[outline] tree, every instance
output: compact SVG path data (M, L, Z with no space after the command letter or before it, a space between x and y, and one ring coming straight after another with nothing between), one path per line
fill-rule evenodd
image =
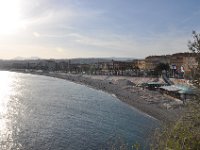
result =
M188 44L189 49L193 54L194 52L194 54L196 58L196 60L198 63L195 73L193 78L194 78L193 82L199 89L200 87L200 34L199 34L194 31L192 32L193 40L194 41L189 41Z
M161 75L161 74L163 70L168 71L170 68L169 64L161 63L160 63L155 67L154 71L159 75Z

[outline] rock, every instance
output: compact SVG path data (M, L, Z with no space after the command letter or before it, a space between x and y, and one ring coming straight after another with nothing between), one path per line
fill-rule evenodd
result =
M121 86L134 86L136 85L132 82L126 79L119 79L118 81L117 79L117 84L119 84Z

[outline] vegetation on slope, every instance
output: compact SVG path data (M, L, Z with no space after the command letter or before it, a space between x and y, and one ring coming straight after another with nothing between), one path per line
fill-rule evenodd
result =
M187 106L186 107L186 113L176 122L169 126L164 129L161 135L159 133L155 135L155 143L157 144L154 144L152 149L167 150L200 150L200 96L197 96L197 98L189 102ZM192 36L193 34L193 41L189 41L188 45L191 52L195 54L198 64L197 68L193 68L195 73L193 77L193 81L194 85L200 89L200 34L199 34L194 31L193 30Z
M195 101L187 105L187 112L176 122L171 125L170 125L164 129L161 135L158 134L158 133L154 136L156 136L155 141L157 142L153 147L152 149L167 150L200 150L200 104Z

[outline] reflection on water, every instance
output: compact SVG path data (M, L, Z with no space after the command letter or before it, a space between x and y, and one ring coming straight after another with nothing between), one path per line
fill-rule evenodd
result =
M155 120L144 115L108 94L80 85L58 79L48 77L15 73L0 71L0 150L21 149L50 149L55 150L97 149L109 147L109 142L116 141L115 137L119 137L123 139L125 143L131 144L135 142L146 144L147 137L158 124Z
M17 97L15 97L17 93L18 80L17 74L6 72L0 72L0 138L0 149L3 149L8 150L15 146L17 147L20 148L20 144L18 142L17 146L16 146L15 142L13 138L13 134L17 134L18 130L16 125L15 116L17 115L18 111L18 102Z

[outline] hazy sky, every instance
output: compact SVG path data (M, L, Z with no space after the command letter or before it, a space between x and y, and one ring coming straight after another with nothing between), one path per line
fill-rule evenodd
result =
M184 52L188 50L187 46L187 42L191 37L192 30L200 31L200 0L0 0L0 58L7 59L19 56L26 57L37 56L43 58L62 58L85 57L130 57L141 58L150 55L168 54L178 52Z

